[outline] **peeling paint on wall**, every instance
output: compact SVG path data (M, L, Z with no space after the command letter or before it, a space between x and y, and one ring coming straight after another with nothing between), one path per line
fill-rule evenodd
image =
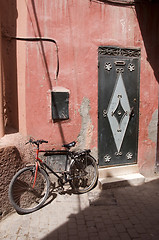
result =
M153 114L152 117L152 118L149 124L148 129L148 137L152 142L156 143L157 139L157 131L158 117L158 110L156 109Z
M90 109L90 102L88 98L84 97L80 108L80 114L82 118L81 129L80 133L78 137L79 148L81 149L90 148L91 140L92 142L93 128L92 121L89 113Z
M96 160L98 164L98 151L97 147L93 147L95 148L91 149L91 154Z

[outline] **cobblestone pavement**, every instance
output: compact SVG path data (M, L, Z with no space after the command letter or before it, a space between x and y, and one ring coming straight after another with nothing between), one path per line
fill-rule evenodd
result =
M24 215L20 215L14 213L4 219L0 223L0 239L3 240L81 240L145 240L159 240L159 179L155 179L155 180L147 182L141 186L130 186L119 188L114 188L102 191L95 189L87 194L79 195L71 195L67 194L63 195L57 195L52 202L32 214Z

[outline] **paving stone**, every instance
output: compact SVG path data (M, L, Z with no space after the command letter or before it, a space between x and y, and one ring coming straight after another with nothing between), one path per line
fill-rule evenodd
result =
M91 239L96 240L100 240L98 236L89 236L89 240L93 240Z
M79 236L83 237L81 236L85 237L88 237L88 232L89 231L85 230L81 232L78 232Z
M88 240L89 238L90 237L84 236L79 236L79 240Z
M135 226L135 230L138 232L136 233L143 234L147 231L146 230L143 226L143 225L139 225L141 224ZM142 223L144 224L144 222Z
M117 236L116 237L112 237L111 240L121 240L121 238Z
M91 226L87 228L87 230L89 234L92 233L97 233L97 231L96 227Z
M140 222L138 218L134 215L135 216L131 216L130 220L133 225L139 224Z
M118 233L122 233L127 231L126 230L123 224L115 224L115 227Z
M103 231L105 231L105 227L104 223L100 222L96 222L98 223L95 223L96 229L97 227L98 232Z
M120 234L120 239L123 240L131 240L130 235L129 237L128 233L120 233L119 236Z
M118 236L118 232L116 231L115 227L110 227L108 228L107 229L108 233L110 237L113 237Z
M133 226L130 220L129 219L127 220L128 219L124 220L123 219L122 223L126 229L131 228L133 228Z
M113 220L108 218L104 218L103 221L103 223L107 226L108 225L112 225L113 224Z
M138 232L134 229L127 229L128 232L131 238L139 238L139 236Z
M76 234L78 233L76 229L69 229L68 231L68 235L70 236L74 235L78 235Z

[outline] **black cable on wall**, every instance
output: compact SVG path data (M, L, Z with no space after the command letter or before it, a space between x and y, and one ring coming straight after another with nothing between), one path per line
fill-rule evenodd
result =
M31 42L35 41L39 41L39 42L43 41L50 42L54 43L56 47L57 59L57 64L56 75L56 79L58 78L59 70L59 62L58 47L57 43L54 39L46 38L40 38L42 37L38 38L39 37L33 38L18 37L6 35L3 35L3 37L8 39L11 40L13 39L23 41L33 41Z

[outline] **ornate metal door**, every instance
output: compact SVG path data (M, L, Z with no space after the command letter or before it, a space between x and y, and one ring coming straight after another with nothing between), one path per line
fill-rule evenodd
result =
M139 103L139 87L140 65L140 49L128 49L116 47L99 47L98 51L99 63L98 67L99 69L99 87L98 92L99 96L98 125L98 139L99 161L99 166L108 166L117 165L132 164L137 162L138 134Z

